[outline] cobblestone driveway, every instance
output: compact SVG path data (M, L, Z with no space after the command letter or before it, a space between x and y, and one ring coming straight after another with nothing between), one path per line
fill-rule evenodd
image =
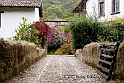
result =
M8 82L9 83L105 83L105 80L100 77L96 72L96 71L91 68L85 64L84 64L75 57L64 56L60 56L54 55L56 56L48 56L41 59L41 60L31 67L31 69L26 71L27 72L23 74L14 78L12 81Z

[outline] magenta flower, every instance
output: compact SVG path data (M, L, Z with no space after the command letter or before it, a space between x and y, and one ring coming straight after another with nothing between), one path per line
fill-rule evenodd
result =
M54 43L54 37L51 33L48 37L49 38L49 42Z

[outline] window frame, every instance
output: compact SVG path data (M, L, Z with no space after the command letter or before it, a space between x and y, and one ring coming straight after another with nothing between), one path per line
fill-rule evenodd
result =
M99 7L99 11L98 16L100 17L104 17L105 15L105 0L98 0L99 5L98 9Z
M0 11L0 29L1 27L2 19L1 21L2 17L1 18L2 14L3 12L4 14L4 11Z
M118 14L120 13L120 0L112 0L112 11L111 15Z

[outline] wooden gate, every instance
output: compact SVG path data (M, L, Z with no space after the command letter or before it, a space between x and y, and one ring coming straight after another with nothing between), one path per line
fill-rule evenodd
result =
M97 70L97 72L104 78L107 80L110 80L112 73L115 61L116 61L117 49L118 51L119 43L117 42L104 42L106 43L102 43L100 46L100 53L101 51L99 61L97 67L98 72Z

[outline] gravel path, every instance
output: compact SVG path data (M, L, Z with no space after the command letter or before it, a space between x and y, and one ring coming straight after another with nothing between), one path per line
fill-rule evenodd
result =
M85 64L84 64L75 57L64 56L60 56L54 55L56 56L51 55L53 56L48 56L43 58L34 65L32 66L30 70L25 71L25 73L21 74L22 75L16 77L12 80L9 82L7 83L105 83L105 80L96 73L96 71L91 68Z

